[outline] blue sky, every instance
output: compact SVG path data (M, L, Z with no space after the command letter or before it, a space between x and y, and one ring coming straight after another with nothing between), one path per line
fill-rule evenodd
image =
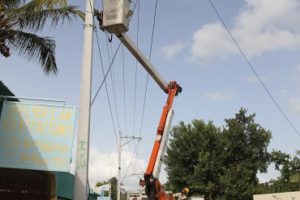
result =
M293 155L297 151L300 138L290 126L275 106L254 75L210 6L209 1L183 0L175 1L165 0L158 2L158 6L151 61L166 81L175 80L183 87L183 91L176 100L174 106L175 113L173 125L181 121L188 123L195 119L212 120L218 126L224 125L224 119L232 117L242 107L247 108L250 113L256 113L256 121L264 127L272 132L272 139L268 149L278 149ZM299 129L300 111L300 59L298 55L300 46L300 2L296 0L212 0L232 33L256 70L274 97L298 130ZM137 186L138 178L129 174L140 173L145 169L154 139L157 125L166 96L153 80L149 80L144 119L140 133L142 107L145 90L146 74L142 66L137 66L136 100L134 100L135 76L136 65L133 57L124 48L126 119L125 114L122 51L118 52L111 76L108 76L108 88L116 129L121 131L124 135L140 135L144 138L138 145L138 154L135 160L134 149L137 143L133 142L123 149L123 174L127 174L123 183L131 187ZM57 76L50 75L46 76L36 62L30 62L13 52L10 58L1 58L0 79L18 96L57 99L63 99L70 105L78 106L83 36L83 22L78 20L72 24L67 23L54 29L46 29L40 34L54 37L57 42L56 53L59 72ZM92 108L91 136L90 177L92 184L97 180L104 180L116 174L117 166L116 141L109 110L105 88L102 88ZM139 46L145 55L149 56L155 1L141 1L139 29ZM107 44L107 38L100 29L95 32L99 39L104 68L108 68L109 59L119 42L114 36L112 43ZM98 49L95 36L94 40L93 75L93 96L103 78ZM137 40L137 10L131 21L129 34L132 39ZM85 9L84 1L69 1L69 3ZM261 181L274 177L275 173L271 171L268 175L260 175ZM96 0L96 7L101 9L101 2ZM164 172L161 179L166 180ZM116 113L115 105L117 105L118 117ZM116 88L113 93L112 84Z

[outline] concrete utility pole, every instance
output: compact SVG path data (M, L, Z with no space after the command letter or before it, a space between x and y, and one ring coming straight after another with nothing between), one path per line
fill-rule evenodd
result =
M117 195L117 200L120 200L121 190L121 155L122 147L130 142L134 140L139 140L143 139L141 137L129 136L122 136L120 132L118 146L118 174ZM129 140L122 144L122 139L129 139Z
M76 163L75 175L74 196L74 200L87 200L89 195L88 178L89 151L89 143L90 121L90 111L91 91L91 87L92 57L93 35L93 27L94 29L93 20L94 0L86 0L86 9L84 29L84 34L83 55L81 76L80 97L79 111L78 130L77 142Z

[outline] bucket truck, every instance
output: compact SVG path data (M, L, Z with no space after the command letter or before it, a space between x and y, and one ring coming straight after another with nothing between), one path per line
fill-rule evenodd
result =
M97 14L97 19L98 19L102 30L103 30L116 35L132 54L140 63L161 88L168 96L167 101L163 109L157 130L156 137L148 165L147 169L144 175L144 180L140 180L140 184L145 187L146 194L149 200L164 200L169 199L160 183L159 178L163 157L167 146L168 134L170 129L173 112L172 107L174 99L182 90L182 89L176 81L171 81L168 85L155 69L147 58L142 53L130 38L126 34L131 16L133 13L130 9L130 0L103 0L103 11Z

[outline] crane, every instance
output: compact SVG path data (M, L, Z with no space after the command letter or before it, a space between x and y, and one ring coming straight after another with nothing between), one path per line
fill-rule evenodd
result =
M162 163L162 159L166 149L173 112L172 107L175 96L182 92L182 88L175 80L167 84L165 80L163 79L150 62L143 54L134 43L126 34L131 16L133 13L130 9L130 0L103 0L103 11L96 13L96 15L102 29L110 33L115 34L150 75L164 92L168 95L167 100L162 112L156 134L156 137L146 171L144 175L144 180L140 180L140 185L145 186L145 191L149 200L164 200L168 198L160 184L159 177Z
M145 190L146 194L150 200L164 200L168 198L160 184L159 177L160 172L164 154L167 146L167 142L172 118L174 111L173 113L172 107L174 98L182 91L182 88L178 85L176 81L171 81L168 86L168 97L165 105L163 109L157 130L156 140L155 140L152 151L149 161L147 169L144 175L144 180L139 181L141 186L145 185Z

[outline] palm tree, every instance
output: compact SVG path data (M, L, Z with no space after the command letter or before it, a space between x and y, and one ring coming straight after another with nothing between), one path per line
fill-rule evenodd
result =
M62 23L66 21L70 22L77 17L84 19L84 14L75 6L71 6L67 4L67 0L32 0L26 3L25 0L0 0L0 53L5 57L10 57L10 49L14 49L21 55L30 60L34 59L38 60L45 73L57 73L57 66L55 58L55 42L52 38L39 36L35 33L43 29L47 21L54 27L56 27L60 21Z

